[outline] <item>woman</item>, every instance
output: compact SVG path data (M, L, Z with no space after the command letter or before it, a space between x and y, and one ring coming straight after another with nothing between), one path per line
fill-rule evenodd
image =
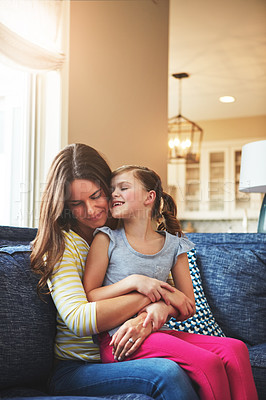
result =
M74 144L66 147L57 155L51 167L42 200L38 233L33 243L31 261L33 270L41 275L38 288L41 292L47 283L58 312L57 317L57 333L55 341L55 349L56 367L50 383L50 390L53 395L66 395L99 396L126 393L144 393L157 400L198 399L188 378L178 365L169 360L153 359L131 361L127 363L111 364L101 364L98 347L92 340L92 335L110 329L127 321L120 329L121 341L128 331L137 334L143 341L152 331L151 323L144 329L143 324L145 317L144 312L135 318L128 320L151 301L139 292L95 302L88 302L83 288L82 281L86 259L95 229L111 222L108 213L109 186L111 177L111 171L106 162L94 148L81 144ZM162 311L165 319L169 316L164 307ZM160 280L156 287L161 290ZM169 313L174 311L169 305ZM158 302L158 315L161 306Z

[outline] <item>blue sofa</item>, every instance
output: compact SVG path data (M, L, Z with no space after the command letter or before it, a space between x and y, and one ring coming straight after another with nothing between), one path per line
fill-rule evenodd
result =
M5 399L9 398L23 400L29 400L33 398L40 400L63 400L67 398L58 396L54 397L48 395L47 383L53 366L53 346L56 324L56 311L50 296L45 296L45 302L38 297L36 290L36 286L39 278L31 272L29 259L30 253L30 241L36 236L36 229L0 226L0 398ZM104 397L82 397L74 396L66 397L70 400L152 400L149 396L132 393L131 394L115 395Z
M30 249L29 244L36 234L36 229L26 228L0 227L0 361L0 398L17 398L40 397L44 400L48 397L46 384L53 365L53 343L55 332L55 309L53 303L48 296L45 303L37 297L36 286L38 279L30 270L29 259ZM202 284L208 301L217 323L226 336L234 337L242 340L248 345L253 373L260 400L266 399L266 252L266 234L204 234L196 233L187 235L196 245L197 255L197 262L201 275ZM130 394L129 395L109 397L118 400L145 400L146 396Z

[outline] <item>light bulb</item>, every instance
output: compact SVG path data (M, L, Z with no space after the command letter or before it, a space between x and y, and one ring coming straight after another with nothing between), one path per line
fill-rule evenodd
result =
M187 148L191 147L191 141L192 140L188 139L185 141L186 145Z
M174 148L175 144L174 145L174 140L172 139L170 139L168 143L169 148L172 149Z
M222 96L219 98L220 102L225 103L230 103L235 102L236 99L232 96Z
M179 146L180 142L181 141L177 138L175 138L174 141L174 146L177 147Z

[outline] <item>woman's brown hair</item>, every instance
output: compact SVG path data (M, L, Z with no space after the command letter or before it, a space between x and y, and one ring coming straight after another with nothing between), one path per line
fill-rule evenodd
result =
M71 182L77 179L84 179L92 181L98 184L103 190L106 196L110 196L109 190L111 175L111 171L108 165L101 155L93 148L84 144L72 144L65 147L55 158L51 166L48 174L46 186L41 201L39 225L36 237L32 243L31 264L32 269L41 276L37 289L39 294L46 285L47 281L51 275L54 267L61 259L65 248L63 231L69 231L69 229L75 229L75 220L68 206L67 201L70 195L69 190Z
M157 230L165 230L174 235L183 236L183 234L180 222L176 217L177 215L177 207L175 202L173 198L167 193L163 191L161 179L159 175L154 171L146 167L131 165L127 165L121 167L117 169L112 173L112 177L122 173L127 172L133 171L134 176L141 182L144 188L148 191L154 190L156 194L154 205L152 211L152 218L158 222ZM163 219L163 222L159 222Z

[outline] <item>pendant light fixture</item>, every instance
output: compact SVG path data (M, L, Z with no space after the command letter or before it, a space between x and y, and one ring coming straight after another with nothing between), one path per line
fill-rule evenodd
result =
M181 111L182 89L182 78L188 78L190 74L184 73L177 73L172 75L175 78L179 80L179 114L174 117L169 119L168 124L168 134L169 142L168 140L169 152L169 159L183 159L187 162L199 162L201 145L203 134L202 128L192 121L181 115Z

